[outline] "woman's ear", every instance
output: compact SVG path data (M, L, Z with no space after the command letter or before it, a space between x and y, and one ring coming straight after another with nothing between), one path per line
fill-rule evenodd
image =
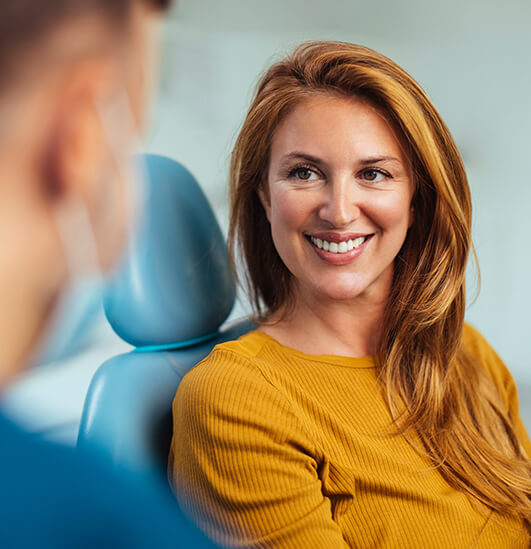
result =
M271 208L270 203L270 199L268 189L264 189L264 185L262 183L258 189L257 193L264 209L267 218L269 222L271 222L270 215L270 210Z
M414 219L414 208L412 205L410 208L409 221L408 226L408 230L413 225Z

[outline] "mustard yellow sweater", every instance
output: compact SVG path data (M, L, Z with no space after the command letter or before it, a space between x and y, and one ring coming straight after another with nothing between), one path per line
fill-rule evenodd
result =
M451 488L423 455L414 450L402 436L389 436L390 415L377 381L373 359L307 355L287 347L257 330L235 341L218 345L211 354L184 377L174 401L174 436L170 453L170 476L180 502L213 539L229 547L345 548L525 548L530 543L521 522L484 512L473 505L465 495ZM496 353L474 328L465 327L464 342L479 359L494 380L517 427L520 440L531 457L531 443L519 416L517 394L512 376Z

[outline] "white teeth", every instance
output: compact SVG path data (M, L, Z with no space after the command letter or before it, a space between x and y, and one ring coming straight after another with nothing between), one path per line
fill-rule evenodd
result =
M323 240L312 236L310 238L313 244L320 249L323 249L332 253L337 253L342 254L357 248L361 246L366 240L369 236L363 236L352 240L336 242Z
M352 241L353 243L353 248L357 248L358 247L365 241L366 237L358 237Z

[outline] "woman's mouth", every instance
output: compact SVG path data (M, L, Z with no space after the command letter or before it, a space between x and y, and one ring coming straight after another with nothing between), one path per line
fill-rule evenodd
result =
M372 238L374 234L359 235L353 234L343 235L331 233L325 233L318 236L309 235L305 235L309 243L316 254L321 260L328 264L338 266L348 265L357 259L364 251Z
M309 236L309 239L314 246L325 251L336 254L345 254L362 246L372 235L364 235L353 239L334 241L325 240L313 236Z

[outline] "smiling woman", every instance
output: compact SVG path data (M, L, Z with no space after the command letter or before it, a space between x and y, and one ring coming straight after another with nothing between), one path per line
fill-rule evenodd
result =
M228 546L265 547L344 547L501 548L528 547L531 510L531 444L519 416L516 387L504 363L477 331L465 323L465 272L471 245L471 199L462 161L448 129L419 85L395 63L371 50L348 43L314 42L300 46L292 55L271 67L262 78L232 156L230 250L234 261L237 248L242 253L251 298L255 306L258 328L234 342L221 344L183 379L174 402L174 440L170 456L170 472L181 501L215 539Z

